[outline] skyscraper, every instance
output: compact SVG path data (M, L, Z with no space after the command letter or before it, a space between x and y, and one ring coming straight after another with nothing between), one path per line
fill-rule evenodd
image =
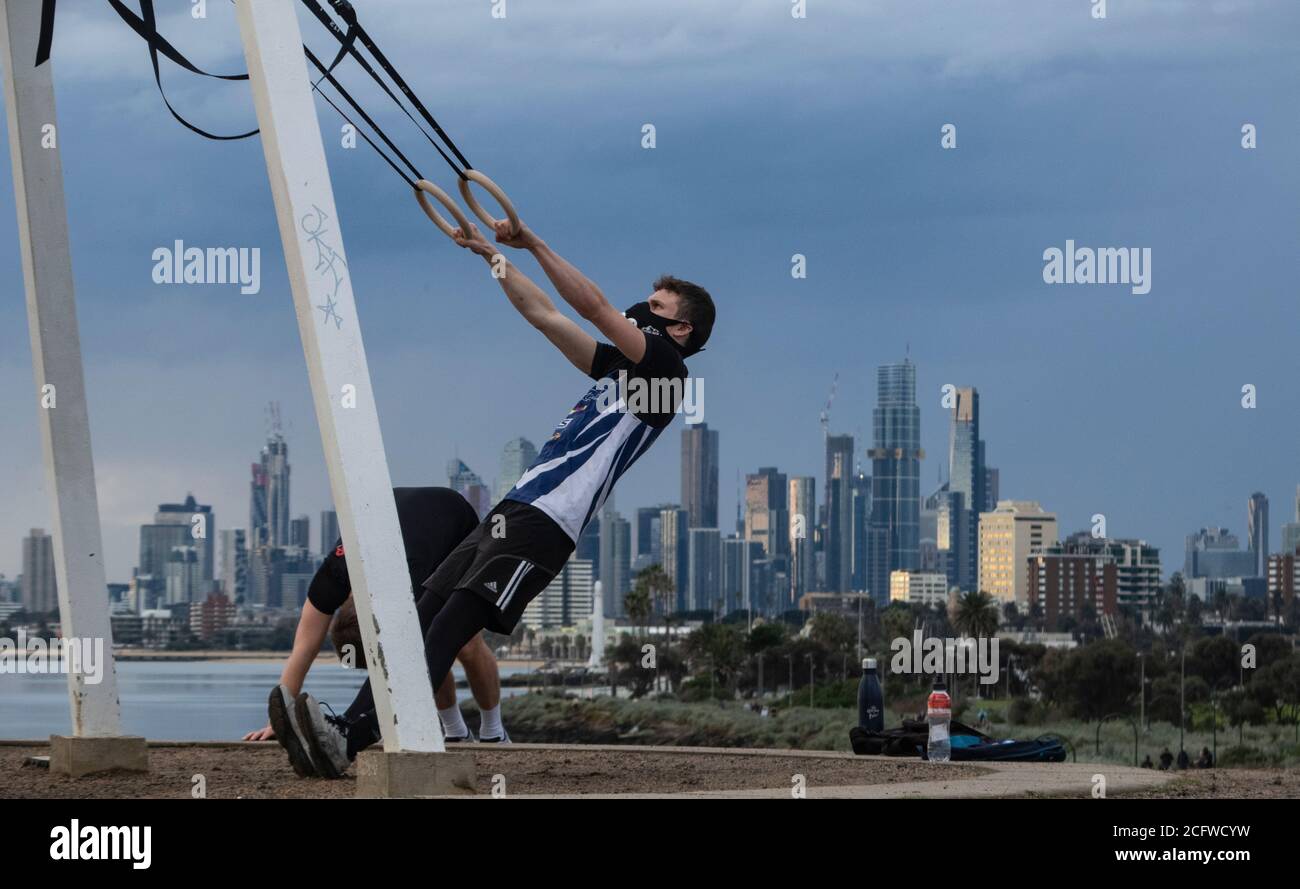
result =
M996 505L1000 499L1000 472L998 468L985 466L985 500L981 508L981 512L990 512L996 510Z
M689 572L687 610L717 613L722 609L721 585L722 557L721 535L718 528L691 528L689 532Z
M1240 550L1239 539L1225 528L1200 528L1197 533L1186 537L1185 561L1183 575L1188 580L1199 577L1218 578L1236 578L1253 576L1257 565L1255 554L1249 550Z
M323 510L320 514L320 546L319 553L323 556L331 551L340 537L337 512L333 510Z
M662 565L669 578L673 579L675 594L675 611L688 610L689 569L689 531L686 510L676 506L669 506L661 509L660 518Z
M182 545L194 546L198 552L199 571L202 581L212 581L215 577L215 559L217 530L215 526L215 517L210 506L198 504L192 493L188 495L183 503L160 504L155 515L155 526L183 526L183 532L179 532L175 542ZM167 553L161 554L165 562Z
M603 614L608 619L624 616L624 598L631 587L630 577L631 557L631 525L613 509L612 498L603 505L600 517L600 568L599 573L602 584Z
M751 584L754 562L764 559L762 549L759 543L736 536L722 539L721 544L722 562L720 584L724 615L751 607Z
M300 515L290 520L290 545L301 548L305 551L310 551L310 518L306 515Z
M600 535L602 526L599 521L588 522L578 537L572 557L592 562L593 580L599 579L601 570L600 561L602 549Z
M745 538L762 544L766 558L781 559L788 564L789 552L789 515L787 478L774 467L763 467L756 473L746 475L746 487Z
M948 482L944 482L926 500L922 513L931 513L935 519L935 570L948 578L948 587L957 586L957 573L962 554L961 545L963 540L962 527L962 516L965 512L966 497L948 490Z
M290 541L289 516L290 472L286 441L278 429L273 429L262 449L258 463L252 464L252 479L250 487L250 546L265 544L273 546L287 546Z
M827 435L825 439L825 482L824 503L825 535L823 539L825 582L826 592L847 592L851 586L853 541L852 536L852 494L854 438L849 435Z
M866 590L868 582L869 548L869 530L871 515L872 481L870 477L857 468L851 483L851 532L852 548L851 561L852 567L850 587L853 592L861 592Z
M499 467L499 475L495 491L495 499L500 502L537 457L537 450L531 441L522 437L516 437L507 442L502 451Z
M52 612L58 609L57 585L54 558L53 538L42 529L31 529L29 536L22 540L22 573L20 587L23 607L25 611L43 613Z
M251 464L250 495L248 538L250 547L257 547L268 542L270 534L268 523L267 498L268 494L268 484L266 472L262 462Z
M682 429L681 450L681 488L682 506L687 510L689 526L693 528L718 528L719 470L719 431L709 429L705 422L686 426Z
M1029 557L1039 555L1058 541L1056 516L1044 511L1036 501L1001 501L993 512L982 514L979 526L980 536L980 573L978 589L992 595L1001 605L1013 602L1025 613L1030 609L1031 601Z
M261 463L266 473L266 524L269 530L269 537L265 540L273 546L289 546L289 444L278 432L271 435L261 453Z
M221 583L222 591L231 602L240 602L247 597L248 553L246 547L246 533L244 529L225 529L220 532L221 550Z
M587 560L571 558L541 593L526 606L521 619L524 625L535 629L571 627L590 617L593 608L594 578L592 564Z
M953 549L956 560L956 572L950 575L950 581L964 591L973 591L978 583L978 524L980 511L986 501L985 492L986 475L983 463L984 444L980 439L979 395L974 387L956 388L950 428L949 492L962 495L962 502L951 504L954 510L950 519L962 532L955 536L959 545Z
M1248 547L1254 555L1256 576L1267 577L1268 571L1269 541L1269 501L1262 492L1254 492L1248 500Z
M1280 552L1284 555L1295 553L1300 544L1300 486L1297 486L1295 510L1292 522L1284 523L1281 533L1281 547Z
M794 476L789 478L788 504L790 508L789 539L791 591L791 601L797 603L802 596L817 589L815 550L815 514L816 504L815 479L811 476Z
M661 513L663 509L670 508L671 504L663 504L658 506L638 508L635 515L635 538L634 573L653 564L663 564L661 525Z
M457 458L453 458L447 462L448 486L462 495L475 510L479 518L483 519L491 508L490 495L480 476L469 468L464 462Z
M873 448L868 452L872 462L872 517L869 530L868 593L880 605L888 603L890 575L894 570L919 570L920 460L925 456L920 444L920 412L915 400L916 384L915 366L906 358L903 363L880 366L877 372L877 405L873 410Z

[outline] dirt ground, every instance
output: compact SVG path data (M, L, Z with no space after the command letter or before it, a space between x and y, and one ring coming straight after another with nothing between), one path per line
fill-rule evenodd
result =
M931 796L954 791L973 777L997 782L1007 767L1023 782L1027 768L1050 769L1043 777L1057 775L1050 767L936 765L914 760L859 759L836 754L715 752L629 748L558 749L528 745L500 747L472 745L455 749L474 753L480 794L490 793L495 776L501 776L506 794L618 794L752 791L791 788L794 775L803 775L810 797L837 787L875 785L879 794ZM25 763L28 757L49 755L47 746L0 746L0 799L187 798L200 781L208 798L354 798L357 783L351 774L337 781L295 777L282 750L275 743L150 746L151 773L112 772L74 780ZM1195 799L1250 798L1300 798L1300 769L1234 769L1187 773L1162 786L1115 793L1115 797ZM992 795L1040 795L1009 784ZM1087 796L1088 782L1079 778L1079 796ZM1071 767L1089 773L1090 766L1080 764ZM1045 787L1045 796L1062 795Z
M1161 788L1122 794L1126 798L1221 799L1249 799L1300 798L1300 769L1218 769L1194 772L1190 771Z
M494 774L504 776L506 794L663 793L791 787L793 775L803 774L808 786L890 783L952 777L951 769L911 760L887 761L831 757L599 750L583 751L469 746L475 755L479 793L490 793ZM273 743L206 747L150 747L150 774L114 772L73 780L23 763L28 756L49 754L45 747L0 747L0 798L189 798L195 775L203 775L207 798L353 798L356 784L352 774L336 781L297 778L279 746ZM972 776L984 770L970 769Z

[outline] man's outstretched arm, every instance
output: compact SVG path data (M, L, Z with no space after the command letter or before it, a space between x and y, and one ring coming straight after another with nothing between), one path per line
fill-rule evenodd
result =
M646 347L645 335L617 309L611 305L597 285L556 252L524 225L518 233L510 234L508 221L498 223L496 234L498 242L514 247L527 250L532 253L560 295L583 318L591 323L633 363L639 363L644 356Z
M561 312L541 288L515 266L493 245L485 240L476 226L472 226L469 238L457 237L456 242L482 257L491 265L505 273L497 279L510 302L525 319L559 349L572 364L585 374L590 373L596 352L596 342L594 338ZM631 327L620 314L620 319L625 327Z

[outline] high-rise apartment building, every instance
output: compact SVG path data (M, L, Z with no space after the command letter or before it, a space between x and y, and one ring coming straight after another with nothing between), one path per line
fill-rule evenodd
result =
M766 557L781 560L788 565L789 555L789 523L788 482L786 476L773 467L764 467L746 477L745 514L745 539L761 543Z
M706 611L722 617L722 538L718 528L690 528L689 533L688 552L689 574L686 610L699 612Z
M660 510L660 521L662 564L664 570L674 584L675 596L675 611L688 610L689 570L689 528L686 510L676 506L668 506Z
M289 512L290 470L286 441L278 429L272 431L260 454L259 461L251 466L249 537L250 547L265 544L273 546L286 546L290 544Z
M1248 547L1255 560L1255 576L1266 577L1268 570L1269 542L1269 500L1262 492L1254 492L1248 500Z
M599 575L602 585L603 615L610 619L625 616L624 598L631 587L631 524L614 510L612 497L603 505L599 519L599 538L600 544Z
M479 475L469 468L464 462L457 458L453 458L447 462L448 486L462 495L476 512L480 520L485 518L492 505L490 492Z
M825 440L825 480L823 513L825 523L823 539L825 590L835 592L847 591L852 585L853 559L853 512L854 438L850 435L826 435ZM804 588L799 595L813 590ZM792 577L796 574L792 566Z
M689 528L718 528L719 470L719 432L709 428L705 422L686 426L682 429L681 450L681 487L682 507L687 511Z
M37 613L47 613L59 610L58 600L53 538L42 529L37 528L30 531L29 536L22 539L22 575L20 581L20 598L25 611Z
M983 464L984 444L980 438L980 405L978 391L972 387L955 388L950 428L949 491L961 495L961 503L949 503L955 511L949 520L957 526L958 534L952 536L970 544L954 549L956 566L952 582L963 591L972 591L978 582L978 521L985 499L986 472Z
M815 530L816 506L815 479L810 476L794 476L789 478L788 501L790 511L789 538L788 548L791 556L790 575L792 584L791 601L796 602L805 594L817 590L815 547Z
M333 510L323 510L320 514L320 547L318 552L323 556L327 555L335 546L340 537L337 512Z
M1040 554L1058 540L1056 515L1045 512L1036 501L1001 501L993 512L982 514L980 518L980 573L979 589L990 594L1001 603L1015 603L1022 612L1028 612L1031 603L1027 565L1030 556Z
M868 453L872 461L872 517L869 530L868 592L876 602L883 605L888 601L890 574L896 570L918 570L919 564L920 460L925 456L920 444L920 413L916 401L916 368L908 359L901 363L881 366L877 371L877 404L873 411L873 446Z
M537 457L537 450L534 444L526 438L516 437L507 442L503 448L499 465L499 472L495 492L495 501L503 499Z

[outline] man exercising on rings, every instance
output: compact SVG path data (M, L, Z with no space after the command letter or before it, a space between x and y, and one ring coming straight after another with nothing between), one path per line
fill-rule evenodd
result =
M437 609L425 633L425 650L430 680L439 687L458 651L484 628L509 635L528 605L563 567L584 527L596 515L619 478L658 438L676 413L688 375L683 359L697 353L708 340L716 313L709 293L697 285L667 276L656 281L649 299L621 312L610 304L598 287L524 226L515 234L505 220L495 226L497 243L531 252L563 299L610 342L599 342L558 309L542 290L512 264L472 225L468 235L458 228L455 241L506 273L497 278L512 305L580 371L597 381L559 423L535 461L506 496L423 584L426 592L420 603ZM310 694L296 696L297 718L322 774L342 774L359 751L379 740L379 724L374 710L345 717L326 716ZM654 392L669 392L668 405L626 395L638 383Z

